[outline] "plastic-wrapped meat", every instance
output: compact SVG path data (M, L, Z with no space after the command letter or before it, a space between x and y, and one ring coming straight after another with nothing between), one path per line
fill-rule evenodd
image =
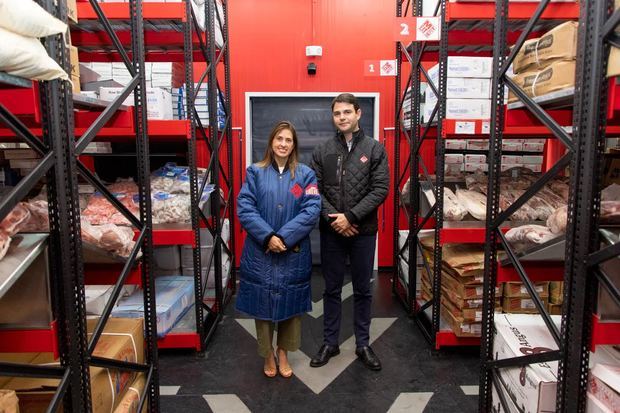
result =
M480 193L468 190L457 188L456 193L457 198L461 205L475 218L479 220L486 220L486 197Z
M482 193L486 193L488 184L488 177L484 173L480 172L476 172L472 174L465 177L465 183L468 190L476 191Z
M401 192L401 196L402 202L406 205L408 205L410 201L410 179L407 179L407 180L403 187Z
M506 234L506 239L512 243L527 243L542 244L558 236L551 232L547 227L539 225L526 225L510 229Z
M5 256L8 250L11 241L11 237L5 232L1 230L0 231L0 260Z
M514 177L512 178L521 177L530 177L534 174L530 169L522 167L515 167L513 168L508 169L505 171L501 172L501 176L506 177Z
M604 201L620 201L620 185L614 183L603 189L601 196L601 200Z
M134 234L133 230L131 228L118 226L111 224L107 224L100 227L101 235L99 246L104 249L115 253L124 257L128 256L135 243L133 240Z
M190 221L190 196L185 194L173 194L162 192L152 194L152 206L153 224L169 223L182 223Z
M522 205L522 206L510 216L510 220L515 221L531 221L536 219L537 215L536 211L526 204ZM500 197L500 209L505 210L517 200L524 192L520 190L507 190L501 192Z
M620 201L602 201L600 209L600 217L601 223L620 223Z
M82 218L81 221L81 233L82 241L95 245L98 245L101 238L101 233L100 226L91 225L86 219Z
M119 225L129 225L129 222L122 213L120 213L102 194L94 194L90 199L88 204L81 214L91 225L100 225L108 223L113 223ZM129 209L130 212L136 216L139 216L139 203L136 194L116 193L115 195L118 200Z
M549 216L554 212L554 208L550 205L541 197L537 195L535 195L527 201L526 205L531 208L536 214L536 220L546 221Z
M557 234L564 233L566 229L567 221L567 205L559 208L554 211L549 217L546 222L547 227L549 228L552 233Z
M547 188L544 188L538 192L538 196L544 199L552 208L556 209L561 207L566 206L567 202Z
M569 193L569 186L565 183L560 180L554 179L547 185L550 190L561 198L566 202L568 201Z
M131 194L138 193L138 189L137 184L133 181L134 180L130 178L126 180L120 180L115 183L108 185L107 188L109 191L115 194L120 193L126 193Z
M467 213L466 209L462 207L458 199L454 193L448 188L444 188L444 200L443 209L444 219L451 221L459 221L463 219Z
M12 236L19 232L21 227L27 222L30 217L30 212L22 203L18 203L13 209L0 223L0 229L10 236Z
M30 218L20 227L20 231L27 232L45 232L49 231L48 201L38 200L34 201L31 200L22 204L30 211Z

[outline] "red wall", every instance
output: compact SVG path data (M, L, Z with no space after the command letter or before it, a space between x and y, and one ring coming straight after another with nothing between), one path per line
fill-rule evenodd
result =
M364 77L364 60L395 59L395 44L392 40L391 22L395 15L395 0L287 0L235 0L228 2L229 11L230 59L232 89L233 127L243 127L245 139L245 92L374 92L380 94L379 139L384 142L384 128L394 126L394 77ZM385 222L381 225L379 237L379 266L391 266L393 261L392 246L392 195L390 194L384 208ZM323 56L311 58L305 56L306 45L319 45L323 47ZM306 65L313 60L317 66L317 74L313 76L307 74ZM238 153L233 159L245 165L244 155ZM241 183L238 176L235 182ZM236 164L235 171L240 169Z

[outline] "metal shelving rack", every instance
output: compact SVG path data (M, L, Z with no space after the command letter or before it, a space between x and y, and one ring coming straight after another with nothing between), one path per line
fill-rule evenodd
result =
M0 216L5 216L47 171L54 167L47 175L50 225L50 261L55 322L43 343L32 343L43 336L29 331L1 331L2 351L54 351L57 331L61 368L0 364L0 371L11 376L62 378L48 411L56 411L63 397L65 411L88 411L92 410L90 394L90 366L142 372L146 375L146 391L142 394L139 405L140 411L148 396L150 411L159 411L159 385L157 367L156 323L154 285L150 272L152 253L152 237L149 172L149 150L147 132L144 69L144 39L141 0L131 0L127 6L130 17L131 60L96 2L92 0L91 5L133 78L118 98L103 109L87 128L75 128L73 97L70 85L62 81L39 82L40 109L31 107L37 104L33 100L21 102L26 109L36 114L40 110L41 128L28 128L1 104L2 121L9 127L2 132L3 137L19 137L44 157L33 172L23 179L0 205ZM138 232L136 243L115 282L112 295L87 342L84 284L84 269L77 192L77 172L95 187L128 219ZM133 92L137 108L123 115L132 122L125 133L133 135L137 148L138 181L140 208L140 219L134 217L105 187L78 158L89 143L105 134L100 134L106 123L112 119L124 100ZM135 264L140 250L142 254L140 269L144 298L145 365L93 356L93 352L123 285ZM46 39L49 53L68 71L70 67L68 51L58 36ZM55 5L49 0L45 2L46 9L63 20L67 20L66 2L61 1Z
M205 1L205 33L198 28L196 16L189 0L177 3L149 2L143 5L146 24L144 57L148 61L171 62L183 62L187 120L147 120L150 141L177 142L187 145L187 157L190 174L191 224L154 225L153 242L154 246L175 245L190 245L193 250L193 265L196 276L195 291L195 303L202 303L186 314L180 327L158 340L158 348L193 348L202 355L220 320L224 309L234 291L235 282L234 261L234 222L232 155L232 139L230 71L229 54L227 1L221 1L223 14L218 11L215 0ZM106 60L111 44L101 39L92 27L87 26L75 37L77 46L83 46L79 55L91 61ZM200 228L208 228L214 240L214 247L207 263L213 263L216 289L214 300L204 300L206 280L199 281L202 270ZM126 39L125 26L129 17L127 5L123 3L102 3L100 8L119 30L119 39ZM196 82L199 90L206 86L208 91L209 125L203 125L195 108ZM131 135L131 128L126 128L122 118L114 120L98 135L121 140ZM201 195L207 183L216 187L212 193L210 218L205 215L200 207ZM78 3L78 19L94 20L97 16L93 7L86 3ZM231 270L227 285L222 287L222 250L230 258ZM225 217L230 217L230 246L222 241L222 224ZM226 116L222 130L218 129L218 95ZM207 179L199 183L198 172L199 161L207 164ZM195 81L194 62L206 62L206 70ZM224 44L218 49L215 39L216 25L220 26ZM220 87L217 74L223 65L224 89ZM224 205L218 195L220 188L224 191ZM200 144L204 144L206 151L201 149Z
M598 323L593 313L594 295L598 286L605 288L618 306L620 306L620 294L617 286L599 266L620 254L620 244L616 238L602 244L606 237L600 230L599 223L603 168L603 155L607 138L610 134L608 124L609 81L606 77L607 63L611 44L619 45L614 31L620 21L620 10L614 11L614 1L608 0L581 1L578 68L576 75L576 96L574 116L573 137L575 152L571 164L572 171L566 241L566 268L565 273L564 316L562 320L560 338L564 346L560 356L556 410L563 412L586 411L589 352L603 337L610 340L604 344L620 344L620 336L617 323ZM615 112L611 117L617 120Z
M506 71L526 39L540 19L554 11L547 0L537 5L510 54L508 50L507 27L512 17L512 5L506 0L501 0L495 5L493 102L489 156L489 177L485 255L484 300L482 334L479 412L491 411L492 386L496 386L502 408L507 410L507 403L499 386L498 369L560 360L556 410L563 411L585 411L585 387L587 379L587 358L591 343L590 326L592 319L591 294L583 292L593 279L586 277L589 253L596 251L598 229L596 222L598 207L596 195L600 194L601 164L595 163L603 148L604 133L598 134L605 126L607 97L604 91L603 58L602 25L609 9L600 1L591 2L585 1L572 5L580 8L580 29L572 122L572 128L564 127L546 110L526 94L506 75ZM524 266L500 230L500 225L550 180L570 165L571 179L565 256L570 257L564 270L565 292L561 331L549 315L533 285L534 277ZM501 142L506 133L507 116L504 107L504 86L508 87L541 124L545 126L568 151L514 203L504 211L499 210ZM493 349L495 288L499 273L497 254L499 246L503 248L526 288L558 349L547 352L494 361ZM608 259L615 255L608 249L604 254ZM617 126L607 130L617 134ZM598 35L601 44L595 46Z

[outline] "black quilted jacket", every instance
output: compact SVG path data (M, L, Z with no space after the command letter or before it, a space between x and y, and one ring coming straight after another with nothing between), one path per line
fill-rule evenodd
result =
M322 198L322 206L320 224L321 230L333 230L329 224L333 219L329 218L327 214L338 213L344 213L350 223L358 225L359 234L375 234L378 228L377 210L386 198L389 188L389 172L387 156L384 146L372 138L365 136L361 129L354 133L351 151L349 152L343 136L340 132L334 137L316 147L313 153L313 160L311 165L317 176L319 191Z

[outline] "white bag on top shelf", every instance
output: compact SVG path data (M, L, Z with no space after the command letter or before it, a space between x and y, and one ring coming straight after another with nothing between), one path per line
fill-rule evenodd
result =
M58 65L56 61L49 57L46 50L37 38L27 37L17 34L5 29L0 28L0 71L4 71L9 74L25 78L38 80L69 79L67 73Z
M39 38L51 35L63 33L67 32L67 25L63 22L53 16L32 0L0 0L0 27L23 36Z

